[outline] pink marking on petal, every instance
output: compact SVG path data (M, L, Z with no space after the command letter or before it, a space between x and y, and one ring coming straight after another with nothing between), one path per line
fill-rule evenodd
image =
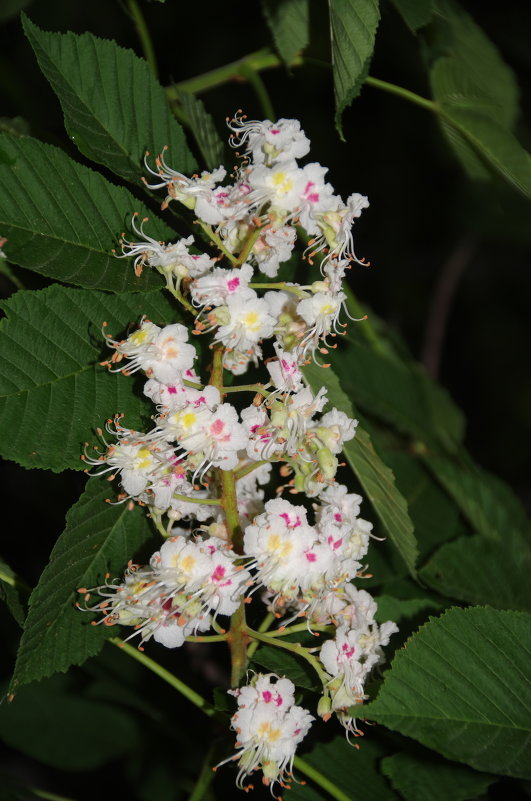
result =
M229 292L234 292L240 285L240 280L238 277L234 277L227 282L227 287Z
M168 393L171 394L176 394L177 392L177 388L174 386L168 386Z
M221 434L225 427L225 425L223 421L219 419L216 419L212 425L210 426L210 430L213 435L217 436Z
M315 562L317 558L315 554L311 552L307 552L305 555L307 560L310 562Z
M263 700L267 703L269 703L272 699L272 693L268 690L267 690L262 693Z
M214 581L218 581L222 580L225 576L226 571L224 567L222 565L218 565L215 569L210 578Z

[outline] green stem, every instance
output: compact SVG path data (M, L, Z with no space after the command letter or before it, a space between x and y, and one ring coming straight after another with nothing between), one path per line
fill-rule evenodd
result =
M214 756L217 744L215 742L208 750L203 762L201 770L193 790L187 801L199 801L203 798L215 775L211 764L214 760Z
M234 265L238 265L238 259L225 246L219 235L214 232L211 226L198 219L196 222L206 234L209 238L230 262ZM194 309L194 314L198 313Z
M199 635L195 636L190 636L185 638L186 642L196 642L200 643L217 642L222 642L227 640L227 635L226 633L220 634L203 636Z
M248 639L245 612L245 601L242 600L238 609L231 617L231 624L227 639L229 645L231 657L231 687L237 687L247 667L247 650ZM218 469L218 478L221 490L221 504L224 512L228 538L236 553L242 553L242 534L237 503L235 471ZM214 353L211 377L211 384L218 388L223 399L223 364L224 348L218 345L214 347Z
M168 533L162 523L162 518L160 513L155 512L153 508L150 508L151 519L152 519L157 530L165 540L168 536Z
M262 231L261 227L257 227L251 232L247 238L243 247L238 257L236 264L238 267L245 263L253 247L260 235Z
M14 273L5 259L0 257L0 273L6 276L11 283L18 289L21 290L25 289L24 285L20 279Z
M263 460L252 463L241 469L235 473L236 482L252 472L256 469L266 464L272 463L273 460Z
M352 801L352 796L346 794L329 779L306 762L306 761L295 755L294 765L298 770L312 780L316 784L330 794L337 801Z
M270 97L265 84L258 71L251 66L248 62L244 62L241 66L240 70L240 74L250 83L254 90L261 107L264 117L272 121L276 121L276 117Z
M166 288L175 299L188 311L195 317L197 316L197 311L182 294L179 289L175 287L167 280ZM161 269L159 272L163 272Z
M228 64L198 76L183 81L166 89L167 94L170 99L178 99L178 91L186 91L195 94L224 84L229 81L236 80L242 80L241 66L246 65L256 72L265 69L278 67L284 65L279 57L269 48L263 48ZM300 66L303 62L301 57L296 57L289 66Z
M155 76L158 77L158 70L156 60L155 53L149 32L142 12L136 0L127 0L128 9L131 17L134 23L140 40L141 46L144 56Z
M0 581L5 583L17 589L25 595L29 595L32 591L31 587L28 585L21 579L16 576L12 576L5 572L0 569Z
M436 113L440 111L438 104L433 101L423 97L403 87L369 76L365 80L365 84L389 93L394 94L412 103Z
M261 633L267 631L276 618L276 614L269 612L264 618L261 623L257 631ZM255 639L249 644L247 651L247 657L249 661L255 652L259 645L259 640Z
M213 499L214 498L207 499L203 499L193 498L189 496L174 493L172 497L173 499L187 502L208 505L221 505L221 501L219 498Z
M301 287L292 285L284 282L272 283L261 283L251 282L248 287L255 289L276 289L290 292L301 298L305 298L308 297L308 293Z
M223 394L227 394L237 392L244 392L242 391L258 393L268 398L271 392L267 391L262 384L251 384L249 385L240 385L229 387L222 387Z
M231 687L236 688L239 686L241 679L244 674L248 664L247 648L249 641L247 630L245 612L245 601L242 601L236 612L232 615L230 630L228 634L228 640L231 656Z
M14 576L10 576L2 571L1 569L0 571L0 581L2 581L7 584L13 587L17 587L17 581L15 577Z
M203 712L208 716L212 716L216 714L215 708L205 699L173 674L171 673L141 651L118 638L112 638L108 641L117 647L157 675L169 684Z
M36 796L45 800L46 801L72 801L72 799L62 796L43 790L39 789L31 788L31 792Z
M182 382L184 385L201 391L205 389L205 385L187 380L183 378Z
M308 628L308 622L298 624L288 627L281 627L278 629L268 632L268 636L273 637L282 637L303 631L310 633L313 633ZM312 631L324 632L328 632L332 630L330 626L326 625L312 625Z
M317 673L323 685L324 686L330 682L330 677L322 668L318 659L309 653L307 649L303 647L300 643L292 643L283 641L279 641L276 637L257 631L247 628L248 635L252 638L263 642L289 651L305 659L314 669Z

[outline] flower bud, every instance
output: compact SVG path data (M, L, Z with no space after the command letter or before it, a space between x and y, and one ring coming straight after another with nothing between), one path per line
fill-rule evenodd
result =
M325 722L330 718L331 714L331 700L329 695L323 695L318 702L317 713Z

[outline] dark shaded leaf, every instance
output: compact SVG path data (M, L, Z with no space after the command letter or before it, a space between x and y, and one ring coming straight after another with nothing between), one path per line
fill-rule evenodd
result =
M276 49L284 62L289 65L298 54L308 46L310 36L309 29L309 0L263 0L263 7L266 20L272 34Z

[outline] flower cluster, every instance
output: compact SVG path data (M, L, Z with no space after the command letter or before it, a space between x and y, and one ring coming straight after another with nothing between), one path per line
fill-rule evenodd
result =
M101 445L83 456L93 475L119 476L122 499L145 505L165 541L146 567L130 565L123 580L84 592L87 604L94 593L105 599L88 608L102 611L101 623L131 626L142 644L151 638L172 649L215 628L214 640L225 635L217 616L231 617L255 598L263 603L270 619L281 618L283 628L303 617L292 629L326 636L318 657L302 646L298 652L310 660L324 685L318 712L326 721L334 712L348 733L357 732L352 709L364 701L364 684L397 626L375 623L376 605L368 593L351 583L361 574L373 526L359 516L362 499L336 480L342 446L355 437L357 421L335 407L327 410L327 388L314 393L305 380L304 366L329 352L345 325L339 321L346 299L342 282L354 256L351 225L369 203L358 193L343 201L325 180L327 170L317 163L298 165L310 146L297 120L249 121L238 115L229 122L232 146L240 149L241 164L227 184L224 168L188 178L170 167L165 152L145 165L153 177L148 187L165 191L164 207L177 201L193 212L203 232L218 253L202 252L192 236L173 243L158 242L143 231L147 220L131 222L138 241L121 240L122 257L133 258L135 273L151 267L165 276L166 287L194 318L193 335L208 336L214 357L209 377L185 326L179 323L160 326L146 318L123 340L105 337L113 352L106 365L114 372L144 374L144 394L154 404L153 427L147 433L126 428L120 415L107 422ZM296 746L309 729L313 716L294 704L292 681L272 675L256 675L249 684L234 691L239 707L231 722L237 734L238 785L259 768L267 785L289 781ZM274 280L282 263L290 259L299 236L304 240L308 273L317 256L322 274L306 284L257 280L257 273ZM284 632L253 631L240 617L231 626L231 643L258 638L275 645ZM226 386L224 370L237 377L260 363L265 367L261 383ZM312 500L293 503L280 495L285 490ZM239 399L250 391L251 402Z
M243 784L245 778L258 768L263 771L263 783L267 785L278 781L283 787L290 780L296 748L308 732L314 718L307 710L294 704L295 685L288 679L279 677L274 674L257 674L248 685L230 692L237 697L238 710L231 719L232 728L236 731L238 752L228 760L238 760L239 770L236 785L243 789L251 789Z

